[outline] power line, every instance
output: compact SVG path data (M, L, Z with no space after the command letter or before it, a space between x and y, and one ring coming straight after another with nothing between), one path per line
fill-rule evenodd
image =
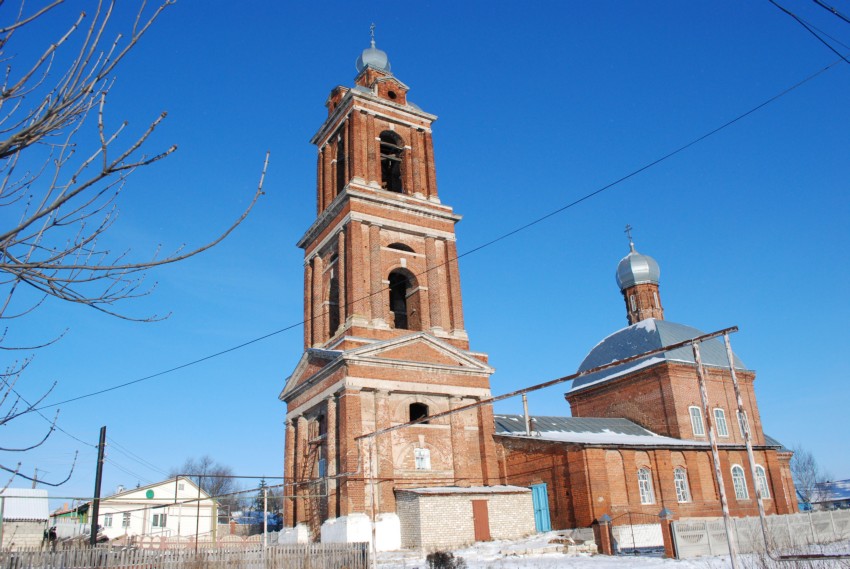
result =
M168 476L168 473L140 456L131 451L113 439L108 437L108 442L113 449L144 466L159 473Z
M767 0L780 10L791 17L811 34L820 42L837 55L846 63L850 64L850 61L844 55L834 48L815 31L815 29L802 19L792 12L780 5L774 0Z
M819 76L846 59L840 54L841 58L818 70L723 124L693 139L687 143L611 182L573 201L467 251L432 268L414 275L418 277L454 261L477 252L539 224L548 219L580 204L616 186L669 159L742 120ZM123 383L40 407L35 411L54 407L92 397L153 379L210 360L288 331L329 313L325 312L237 345L179 365ZM386 287L354 300L346 305L359 303L390 289Z
M825 9L844 21L850 24L850 19L837 10L835 7L828 5L821 0L813 0L817 5Z

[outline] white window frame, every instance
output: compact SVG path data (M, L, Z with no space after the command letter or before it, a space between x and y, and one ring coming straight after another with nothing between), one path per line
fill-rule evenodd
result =
M653 292L653 294L655 306L656 309L660 309L660 305L659 298L657 292Z
M631 311L634 312L637 310L637 306L636 299L634 294L633 294L631 295L630 296L630 303Z
M107 528L111 528L112 526L113 521L113 517L112 513L108 513L103 515L103 527Z
M755 483L758 493L762 499L770 499L770 492L766 472L764 468L760 465L755 465Z
M167 523L167 513L162 513L160 514L153 514L152 519L152 527L157 528L165 528Z
M738 420L739 428L742 437L745 437L746 433L749 432L749 424L747 414L745 410L742 414L740 410L736 412Z
M736 499L741 500L748 500L749 498L744 469L740 465L734 464L731 469L732 480Z
M431 470L430 450L426 448L416 447L414 448L414 452L415 470Z
M687 470L681 466L674 469L674 481L676 489L677 499L678 503L687 503L692 501L687 477Z
M131 521L131 513L129 512L124 512L122 516L122 528L126 528L130 527Z
M639 469L637 474L641 504L655 504L655 499L652 481L651 471L646 467Z
M689 406L689 414L694 436L705 436L705 426L702 414L702 410L697 406Z
M718 436L723 437L729 437L728 425L726 420L725 413L724 409L720 408L714 408L713 413L714 413L715 425Z

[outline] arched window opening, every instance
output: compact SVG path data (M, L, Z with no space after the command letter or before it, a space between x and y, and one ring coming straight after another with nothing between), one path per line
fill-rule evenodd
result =
M344 140L341 136L338 140L336 150L336 193L337 195L342 192L347 182L346 175L346 161Z
M390 300L390 309L393 315L394 327L398 329L408 329L408 318L407 295L408 284L407 279L404 275L395 272L390 274L389 278Z
M404 244L400 243L393 243L387 246L388 248L413 253L414 251L412 248Z
M736 499L743 500L748 499L748 491L746 485L745 476L743 468L738 465L734 465L731 470L734 490Z
M646 468L641 468L638 472L639 491L641 504L654 504L655 502L654 492L652 483L650 470Z
M396 329L421 330L421 315L419 310L420 302L420 292L415 277L405 269L398 269L389 274L389 310L392 316L391 322Z
M690 418L691 418L692 429L694 436L705 436L705 432L701 408L692 405L689 409Z
M416 402L418 403L411 403L409 407L409 421L415 421L424 418L428 417L428 406L425 404ZM427 420L420 422L420 424L428 424Z
M683 467L674 468L674 480L678 502L682 503L691 502L691 497L687 477L687 472Z
M382 188L394 192L402 192L402 167L404 147L401 137L397 134L391 131L383 131L380 135L381 182Z
M756 465L755 470L756 478L755 483L759 494L762 499L770 499L770 493L766 473L764 469L761 465Z
M334 335L339 327L340 323L339 296L339 287L337 278L334 274L329 281L329 293L328 312L329 332L330 336Z

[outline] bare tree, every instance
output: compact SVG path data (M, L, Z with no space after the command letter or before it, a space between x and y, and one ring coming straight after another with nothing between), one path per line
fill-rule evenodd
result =
M180 476L191 479L196 484L205 492L218 501L220 505L224 507L228 514L238 509L240 489L232 470L229 466L218 463L208 455L204 455L197 459L193 457L187 459L180 468L171 468L169 476L174 477Z
M202 245L165 254L158 249L137 259L127 250L112 251L105 238L118 217L117 199L131 172L165 158L176 150L176 146L150 153L143 147L167 114L162 113L141 130L131 135L126 121L110 127L105 112L108 95L114 84L116 69L173 0L166 0L150 9L143 0L127 35L110 36L116 0L90 0L91 9L68 22L65 31L28 60L15 54L28 52L35 28L64 1L54 0L31 12L23 1L14 9L0 1L0 22L12 22L0 28L0 59L5 67L0 73L0 206L4 213L0 227L0 319L7 321L24 317L51 297L87 306L105 313L130 320L149 321L161 319L155 315L135 317L122 312L116 305L122 301L148 294L152 289L144 283L145 270L183 260L217 245L243 221L263 193L263 181L268 161L266 157L258 185L247 208L221 234ZM0 425L33 411L49 392L28 403L15 388L28 359L0 373ZM59 339L49 337L39 346L9 346L4 333L0 333L0 350L34 350ZM45 418L50 424L47 436L55 430L55 419ZM17 468L0 468L26 479Z
M810 504L814 501L818 501L818 485L829 480L829 474L823 471L812 453L801 445L796 445L793 449L793 455L790 464L791 473L796 489L805 502Z

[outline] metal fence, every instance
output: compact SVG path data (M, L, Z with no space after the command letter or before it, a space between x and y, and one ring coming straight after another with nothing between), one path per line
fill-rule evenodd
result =
M662 531L658 515L628 512L617 516L611 520L611 530L614 541L613 545L617 554L643 554L656 552L664 550Z
M816 544L823 544L850 539L850 510L830 511L767 516L768 545L771 551L785 551L794 550ZM680 559L706 555L723 555L729 552L724 523L722 518L704 518L673 521L673 534L677 555ZM762 552L766 550L759 517L746 518L731 518L733 531L740 553Z
M347 544L303 544L281 545L266 548L202 549L196 552L191 550L159 550L103 547L72 549L59 551L21 550L10 552L0 552L0 566L4 569L43 569L61 567L67 569L149 569L153 567L161 569L366 569L369 565L369 546L365 543Z

